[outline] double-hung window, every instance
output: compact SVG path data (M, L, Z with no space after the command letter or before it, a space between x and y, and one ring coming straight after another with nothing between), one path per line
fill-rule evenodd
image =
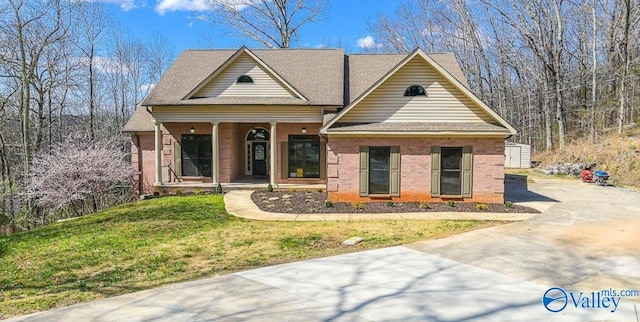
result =
M360 169L359 188L360 196L380 195L387 196L399 196L400 192L400 152L398 146L360 146Z

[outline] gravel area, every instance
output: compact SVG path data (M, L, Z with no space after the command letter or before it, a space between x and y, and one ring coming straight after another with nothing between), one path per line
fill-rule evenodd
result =
M330 206L324 205L327 198L326 192L306 191L285 192L279 191L270 192L264 191L256 191L251 196L252 200L261 210L276 213L296 213L300 214L317 213L391 213L414 212L481 212L504 213L538 213L540 212L532 208L516 205L510 208L506 208L504 204L484 204L489 208L485 210L479 210L476 203L469 203L455 202L452 206L446 203L440 202L433 202L425 203L411 202L395 203L383 201L379 202L359 203L348 203L344 202L334 203Z

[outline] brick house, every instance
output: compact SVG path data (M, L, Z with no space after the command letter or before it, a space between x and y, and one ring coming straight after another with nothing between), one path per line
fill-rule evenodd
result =
M149 193L154 187L229 184L236 182L268 182L275 186L287 184L323 184L331 201L431 201L452 200L483 202L504 202L504 139L516 133L515 129L472 93L453 54L426 54L419 48L408 54L346 54L340 49L265 49L253 50L243 47L237 50L193 50L183 52L169 69L123 128L132 135L132 164L139 173L138 188L140 193Z

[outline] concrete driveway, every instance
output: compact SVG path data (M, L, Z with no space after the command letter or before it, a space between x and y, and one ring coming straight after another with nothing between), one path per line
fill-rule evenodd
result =
M566 180L536 179L534 183L514 182L507 185L508 200L526 202L548 209L542 214L526 221L471 232L444 239L421 242L409 245L286 264L149 290L16 318L11 321L36 321L53 320L76 321L98 320L103 321L188 321L201 320L246 321L445 321L473 320L492 321L572 321L607 320L640 321L640 297L622 298L614 313L610 308L575 308L569 299L565 309L557 313L550 312L542 305L542 297L546 290L554 286L563 288L567 293L584 294L605 289L640 289L640 193L611 187L599 187Z

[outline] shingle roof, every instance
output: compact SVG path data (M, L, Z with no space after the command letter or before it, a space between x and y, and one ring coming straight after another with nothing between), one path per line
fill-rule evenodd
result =
M345 104L346 105L351 102L363 93L377 81L405 58L408 54L354 54L346 56L349 78L349 83L344 85L349 87L349 96ZM469 87L465 76L458 64L454 54L450 53L428 53L427 55L440 65L465 86Z
M138 106L131 117L128 121L123 128L123 132L144 132L155 131L155 127L154 120L151 114L147 111L145 106Z
M340 106L343 102L343 92L344 54L342 49L259 49L250 51L309 100L308 104ZM189 93L206 79L238 50L187 50L182 53L168 70L144 101L142 105L186 105L195 104L195 100L183 100ZM203 101L197 104L255 104L255 98L236 97L232 102L227 103L219 100ZM274 104L300 104L300 99L293 102L278 102ZM259 104L270 104L268 101Z
M482 122L462 122L458 123L452 122L384 122L382 123L360 123L356 124L350 123L337 123L327 130L329 133L334 132L369 132L373 131L378 132L426 132L430 133L435 132L480 132L503 133L508 134L509 130L501 126Z

